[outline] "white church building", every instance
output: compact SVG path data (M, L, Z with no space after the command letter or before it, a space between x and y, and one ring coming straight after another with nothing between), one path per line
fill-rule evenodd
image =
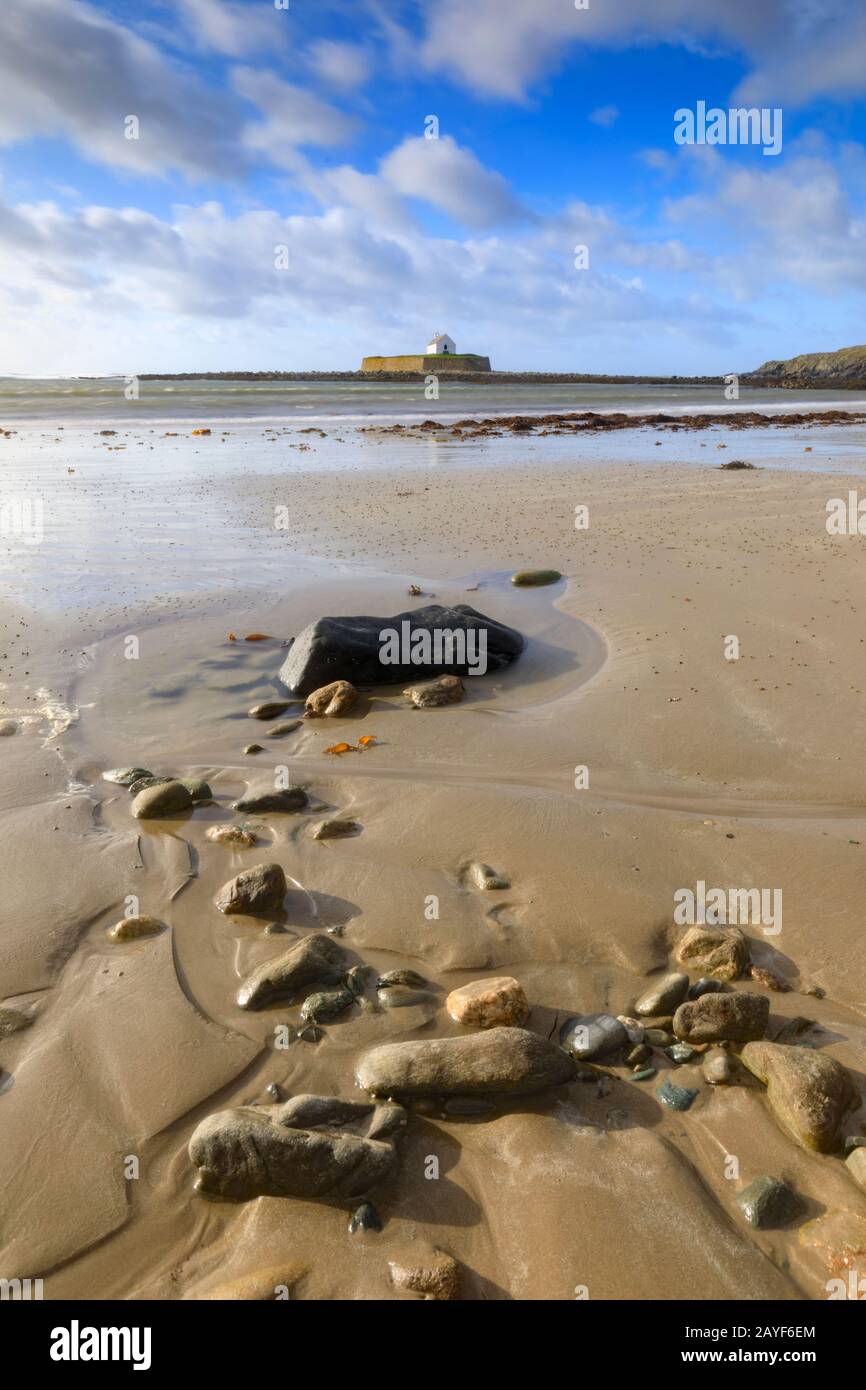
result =
M436 334L426 348L426 355L449 355L456 353L456 346L454 341L448 334Z

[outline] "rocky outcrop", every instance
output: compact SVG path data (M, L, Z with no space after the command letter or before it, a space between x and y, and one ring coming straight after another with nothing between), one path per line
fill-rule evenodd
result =
M741 375L741 381L747 381L753 385L758 382L770 385L794 387L866 387L866 346L855 346L824 353L806 353L787 359L767 361L754 371Z

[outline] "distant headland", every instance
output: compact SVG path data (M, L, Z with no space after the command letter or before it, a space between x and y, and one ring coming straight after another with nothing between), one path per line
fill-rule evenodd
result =
M166 373L138 373L139 381L169 380L174 381L212 380L217 381L361 381L416 382L428 375L447 373L449 380L470 383L513 385L580 384L593 385L724 386L730 378L722 375L701 376L612 374L529 371L494 371L487 356L457 353L452 340L445 335L436 335L424 354L400 356L364 357L361 369L318 371L234 371ZM741 385L751 388L866 390L866 344L824 353L805 354L788 359L767 361L758 368L738 374Z

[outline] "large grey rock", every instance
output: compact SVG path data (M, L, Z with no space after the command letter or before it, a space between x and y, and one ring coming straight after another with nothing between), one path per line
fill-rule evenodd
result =
M265 1195L314 1199L326 1197L355 1198L367 1192L387 1176L396 1160L395 1140L406 1124L406 1112L398 1105L346 1101L303 1094L287 1102L265 1107L243 1107L217 1112L200 1123L190 1139L189 1156L197 1172L196 1189L206 1195L243 1200Z
M725 1040L744 1042L761 1039L764 1035L769 1017L769 1000L767 996L742 992L708 993L695 1000L681 1004L674 1015L673 1030L679 1040L698 1044Z
M426 674L432 677L445 674L468 675L471 668L467 663L442 661L425 663L383 664L380 660L383 630L394 629L401 634L403 622L408 623L413 634L419 631L484 631L486 635L487 672L495 671L511 663L523 650L523 638L517 631L482 614L468 605L448 606L434 604L388 617L358 616L322 617L302 631L295 640L279 673L280 680L293 694L305 696L335 680L348 680L357 685L405 684L416 681Z
M215 900L215 904L220 911L227 914L240 914L261 915L278 911L282 908L287 888L285 873L279 864L271 862L257 865L245 870L222 886Z
M767 1098L778 1123L804 1148L823 1153L835 1152L840 1145L839 1129L844 1114L857 1103L858 1097L853 1082L844 1067L828 1055L807 1048L757 1041L746 1043L740 1057L747 1069L767 1086Z
M575 1079L573 1062L561 1049L538 1035L519 1028L499 1027L463 1037L390 1043L375 1047L361 1058L356 1069L356 1078L360 1087L373 1095L402 1096L502 1094L507 1095L525 1095Z
M347 958L343 950L332 937L325 935L314 935L303 939L286 952L256 968L244 981L237 995L238 1006L248 1010L257 1010L276 1000L289 999L308 986L319 983L335 983L341 979L347 968Z

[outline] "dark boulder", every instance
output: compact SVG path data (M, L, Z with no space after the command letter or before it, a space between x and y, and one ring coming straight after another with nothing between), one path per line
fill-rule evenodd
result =
M486 672L496 671L511 663L521 652L525 643L520 633L466 605L448 606L433 604L389 617L357 616L321 618L303 630L294 641L278 677L292 693L303 697L334 680L347 680L360 685L403 684L418 680L422 675L439 676L446 674L466 676L479 668L471 659L478 649L459 637L450 653L447 639L441 643L438 660L433 639L435 633L486 633ZM380 635L388 630L401 635L408 630L411 639L421 631L431 635L432 659L391 663L379 661L385 639ZM470 660L447 660L451 657L470 656ZM423 638L411 650L417 651Z

